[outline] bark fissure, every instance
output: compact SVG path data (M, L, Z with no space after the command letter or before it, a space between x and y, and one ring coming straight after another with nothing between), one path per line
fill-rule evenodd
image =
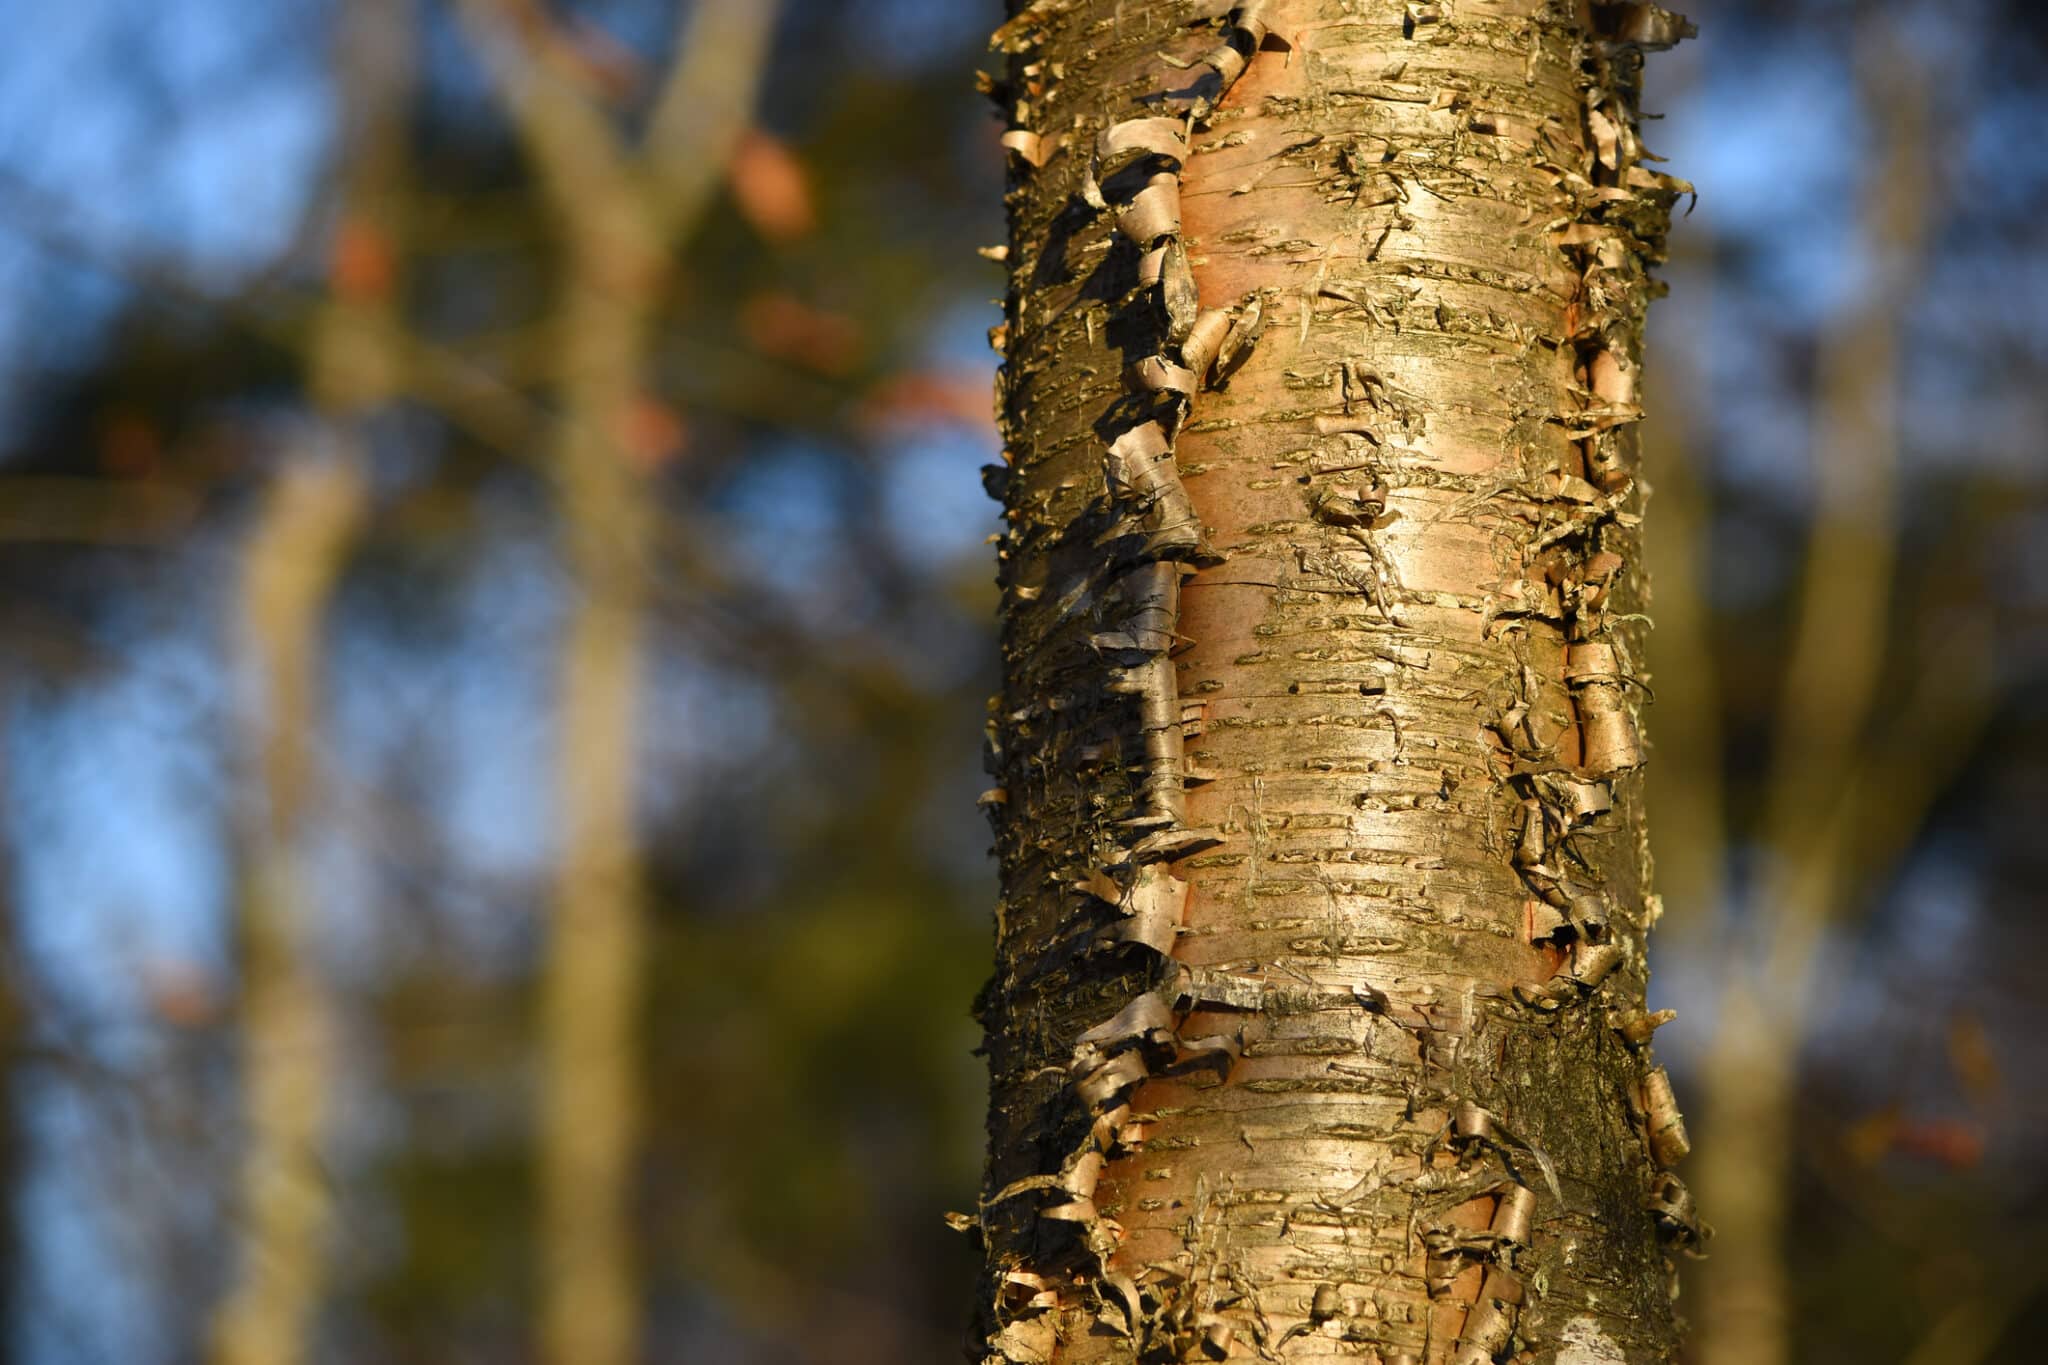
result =
M1667 1079L1649 1061L1642 939L1656 912L1641 836L1635 446L1641 319L1676 183L1642 165L1634 101L1642 49L1676 40L1683 23L1650 6L1280 0L1235 6L1039 0L998 31L1014 178L1002 400L1007 450L988 482L1004 503L1005 694L992 705L990 752L1003 883L996 975L982 1001L993 1079L989 1192L976 1219L990 1258L980 1337L990 1361L1376 1358L1476 1365L1597 1332L1636 1359L1666 1359L1673 1337L1664 1254L1698 1237L1683 1188L1667 1170L1686 1145Z

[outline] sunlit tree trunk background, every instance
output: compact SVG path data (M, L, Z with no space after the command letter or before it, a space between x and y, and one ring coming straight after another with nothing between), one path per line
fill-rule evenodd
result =
M240 606L243 760L247 767L242 828L240 1051L245 1143L236 1215L242 1229L233 1284L214 1322L211 1359L219 1365L290 1365L308 1359L328 1285L333 1190L325 1152L339 1062L339 1008L319 957L320 878L313 856L325 771L318 738L325 730L323 639L329 602L366 514L368 495L363 420L393 392L388 334L404 195L406 111L412 93L409 0L366 0L352 7L340 31L336 62L345 114L339 236L329 301L313 322L307 383L316 411L288 448L264 498L244 555Z
M1799 1184L1800 1056L1839 967L1822 957L1829 937L1868 894L1866 866L1892 862L1978 742L1985 719L1985 641L1969 622L1952 623L1902 683L1895 676L1893 615L1903 586L1899 413L1904 301L1925 264L1926 241L1938 204L1926 64L1881 20L1856 35L1854 92L1871 115L1874 149L1862 172L1854 240L1876 278L1867 305L1849 311L1816 339L1812 435L1812 508L1754 833L1760 866L1744 892L1755 904L1749 915L1722 930L1714 1012L1701 1075L1701 1115L1710 1140L1698 1165L1699 1185L1716 1231L1714 1255L1699 1268L1698 1358L1713 1365L1779 1365L1796 1360L1794 1206ZM1681 780L1666 786L1681 809L1672 845L1690 866L1729 859L1721 781L1697 779L1720 763L1698 751L1678 755ZM1688 619L1668 653L1686 678L1669 711L1689 745L1715 733L1715 664ZM1687 878L1697 916L1706 920L1728 893L1721 866ZM1676 550L1700 532L1698 489L1688 481L1678 492ZM1923 1347L1948 1360L1955 1325L1945 1322Z
M559 427L552 456L576 597L562 645L560 754L561 839L544 993L543 1225L546 1359L563 1364L623 1365L642 1356L631 1227L641 1070L637 1064L647 940L635 806L646 583L650 557L649 450L634 448L635 427L650 403L644 380L654 303L725 159L752 121L755 92L777 12L773 0L709 0L700 6L652 112L644 152L625 148L555 54L520 25L519 5L476 0L467 6L483 41L500 47L500 78L561 230L567 259L557 332Z

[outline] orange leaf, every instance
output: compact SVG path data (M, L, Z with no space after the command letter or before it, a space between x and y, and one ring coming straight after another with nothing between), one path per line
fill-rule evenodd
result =
M345 300L370 301L386 297L393 288L395 273L394 254L387 235L375 224L358 217L346 217L339 223L332 246L330 261L330 281L335 292Z
M760 352L831 376L846 373L858 359L862 339L860 325L849 316L818 309L789 292L770 290L749 296L741 306L738 320L743 335Z
M619 414L615 426L614 437L631 465L644 473L651 473L679 458L687 447L687 426L677 409L655 396L644 392Z
M740 136L726 169L738 211L756 230L771 241L784 242L807 236L816 226L815 201L806 169L785 143L763 130L753 129Z
M1984 1133L1975 1125L1953 1120L1930 1120L1901 1126L1895 1137L1895 1149L1901 1153L1933 1160L1954 1169L1971 1168L1981 1163L1986 1143Z

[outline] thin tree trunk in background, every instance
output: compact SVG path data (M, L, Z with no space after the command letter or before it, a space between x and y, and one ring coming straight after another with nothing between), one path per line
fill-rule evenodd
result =
M778 7L770 0L708 0L698 6L651 112L643 146L635 156L547 42L536 40L535 17L510 0L464 0L471 26L493 48L515 120L560 223L566 254L566 291L557 320L560 416L553 461L575 594L563 640L559 767L561 839L543 991L541 1155L543 1267L542 1351L550 1365L625 1365L641 1356L640 1301L631 1216L634 1155L638 1140L638 1046L646 933L634 800L647 570L655 510L646 454L633 449L631 431L644 401L653 317L669 278L673 255L717 184L735 141L750 123Z
M987 1361L1315 1360L1632 1362L1668 1359L1676 1347L1670 1257L1699 1236L1673 1164L1687 1146L1644 1016L1644 936L1655 919L1640 798L1641 492L1633 477L1642 318L1677 183L1647 167L1635 135L1640 51L1676 40L1682 22L1646 5L1287 0L1241 5L1040 0L999 32L1012 174L1004 413L1004 685L990 722L1001 877L997 972L982 1000L992 1078L980 1333Z
M244 1130L237 1279L212 1323L211 1359L218 1365L291 1365L311 1355L315 1321L326 1287L332 1197L320 1154L335 1080L336 1006L312 945L318 882L307 841L320 794L321 636L326 607L366 511L368 490L357 420L389 394L393 378L387 326L404 156L404 104L410 89L410 0L361 0L348 6L338 52L345 155L331 290L313 339L306 386L319 417L275 473L245 555L240 613L242 668L249 691L241 706L248 777L242 837L246 860L241 918Z
M1895 857L1967 747L1953 741L1916 756L1911 766L1883 781L1872 727L1880 712L1898 558L1896 392L1900 319L1925 239L1932 202L1922 74L1898 51L1865 51L1858 80L1881 141L1864 207L1863 235L1878 282L1868 290L1873 303L1822 336L1816 381L1813 523L1783 693L1761 839L1770 854L1753 922L1758 939L1724 955L1726 981L1704 1070L1703 1116L1715 1139L1698 1172L1716 1229L1715 1255L1701 1268L1700 1358L1705 1365L1781 1365L1795 1358L1788 1237L1798 1153L1798 1063L1817 1000L1827 998L1815 962L1825 935L1858 887L1857 856ZM1973 705L1959 661L1941 659L1938 666L1956 674L1894 728L1948 727ZM1896 843L1873 849L1872 827L1893 829Z
M1657 405L1646 422L1644 455L1654 489L1654 534L1645 540L1645 558L1655 590L1655 630L1647 649L1657 683L1656 729L1646 772L1647 802L1655 814L1652 844L1659 887L1673 915L1663 929L1696 952L1706 953L1726 900L1729 849L1720 686L1710 623L1711 471L1690 439L1684 400L1698 393L1698 376L1688 369L1679 373L1665 351L1657 353ZM1707 257L1698 226L1688 226L1685 242L1695 261ZM1697 297L1689 300L1689 313L1699 330L1706 308ZM1704 283L1698 270L1688 275L1687 291L1699 291Z
M316 681L322 613L364 503L361 474L338 457L293 456L275 479L246 560L243 613L245 660L261 698L246 705L248 751L254 759L242 913L242 1029L245 1151L239 1208L243 1234L237 1282L215 1319L212 1359L219 1365L289 1365L304 1358L324 1287L331 1200L320 1154L334 1072L334 1006L309 942L316 884L304 848L313 779L312 736L320 714Z
M563 646L559 766L561 839L542 1017L546 1098L542 1117L545 1284L544 1358L559 1365L624 1363L639 1355L639 1308L630 1217L631 1172L638 1131L637 1034L645 938L640 866L633 807L648 525L647 490L616 439L639 395L647 324L646 302L658 289L660 257L622 230L619 240L577 251L561 330L563 422L556 467L575 593Z

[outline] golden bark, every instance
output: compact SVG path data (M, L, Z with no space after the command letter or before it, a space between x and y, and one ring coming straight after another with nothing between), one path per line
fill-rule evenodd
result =
M1010 526L1001 543L1005 678L990 723L1001 883L996 974L982 1000L992 1075L989 1174L976 1225L989 1251L980 1344L988 1362L1222 1359L1442 1361L1668 1359L1676 1346L1669 1258L1701 1235L1673 1166L1688 1144L1644 1014L1644 938L1655 918L1641 808L1642 490L1635 477L1642 319L1677 182L1650 169L1636 136L1641 53L1682 37L1684 22L1649 5L1279 0L1233 6L1076 0L1023 6L996 38L1010 59L994 90L1012 124L1011 287L1002 330L1005 463L989 472Z

